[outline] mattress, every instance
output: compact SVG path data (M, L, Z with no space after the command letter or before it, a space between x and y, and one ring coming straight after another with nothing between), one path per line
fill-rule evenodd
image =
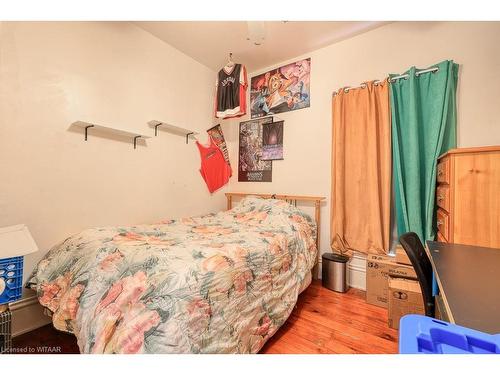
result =
M167 221L157 224L126 227L109 227L89 229L70 237L50 250L38 264L26 285L37 291L40 303L51 311L55 328L75 334L82 353L256 353L287 319L297 301L298 294L310 283L311 270L316 260L315 225L311 217L284 201L248 197L232 210L209 215Z

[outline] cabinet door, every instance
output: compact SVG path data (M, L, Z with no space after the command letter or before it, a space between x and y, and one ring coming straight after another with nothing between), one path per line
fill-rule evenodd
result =
M446 156L438 162L437 167L437 181L438 183L442 183L449 184L450 180L450 157Z
M450 239L449 224L450 222L448 213L440 208L437 211L437 226L438 232L444 239L447 243Z
M447 185L438 185L436 191L436 202L437 206L443 209L449 213L450 211L450 187Z
M494 152L456 154L454 162L454 201L453 224L453 242L458 243L489 247L500 247L500 153Z
M442 233L438 231L437 234L437 241L439 242L443 242L447 243L448 242L445 238Z

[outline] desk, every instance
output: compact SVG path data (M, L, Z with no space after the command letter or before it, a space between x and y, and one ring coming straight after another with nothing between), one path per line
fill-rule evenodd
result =
M425 248L431 262L450 322L484 332L495 334L500 333L500 249L427 241Z

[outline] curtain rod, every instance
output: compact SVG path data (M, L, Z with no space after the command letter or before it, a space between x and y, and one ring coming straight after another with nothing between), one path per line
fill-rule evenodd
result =
M431 68L426 69L416 72L415 74L417 77L422 74L431 72L433 73L438 71L440 69L437 67L433 67ZM390 78L391 77L387 78L388 82L391 83L395 82L397 80L402 78L407 79L409 75L410 74L404 74ZM361 85L354 87L348 87L344 88L344 92L347 93L352 89L365 88L367 87L366 83L362 83ZM374 81L374 85L377 85L382 83L382 81L378 80ZM337 95L337 91L333 91L333 96Z
M417 77L422 74L431 72L433 73L439 70L439 68L437 67L432 67L434 68L429 68L424 70L418 71L415 74ZM408 74L404 74L402 75L396 76L392 78L389 78L389 82L393 82L398 79L404 78L405 79L410 75Z

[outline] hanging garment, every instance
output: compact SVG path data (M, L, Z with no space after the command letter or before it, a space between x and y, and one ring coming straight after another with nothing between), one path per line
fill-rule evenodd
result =
M207 130L207 132L214 142L219 148L223 154L225 160L230 168L231 168L231 163L230 164L229 154L221 126L218 124ZM232 174L232 169L231 169L231 173L230 178Z
M246 68L240 64L235 64L231 67L226 66L219 71L216 83L215 108L215 117L224 119L226 118L239 117L246 114L246 99L247 79Z
M390 141L390 118L388 81L378 83L368 82L364 88L349 89L346 93L342 88L333 100L332 184L331 193L331 247L334 252L355 251L364 253L383 254L388 252L390 245L391 150Z
M214 142L210 136L210 143L208 147L203 146L197 140L196 143L200 154L201 162L200 172L207 185L208 189L212 193L227 183L231 175L231 169L226 162L222 153L218 146Z
M417 233L423 243L427 240L433 240L436 232L433 225L437 156L456 146L456 92L458 76L458 65L449 60L437 64L438 72L418 74L418 70L413 66L407 73L409 78L396 80L391 85L392 134L395 204L398 235L411 231Z

